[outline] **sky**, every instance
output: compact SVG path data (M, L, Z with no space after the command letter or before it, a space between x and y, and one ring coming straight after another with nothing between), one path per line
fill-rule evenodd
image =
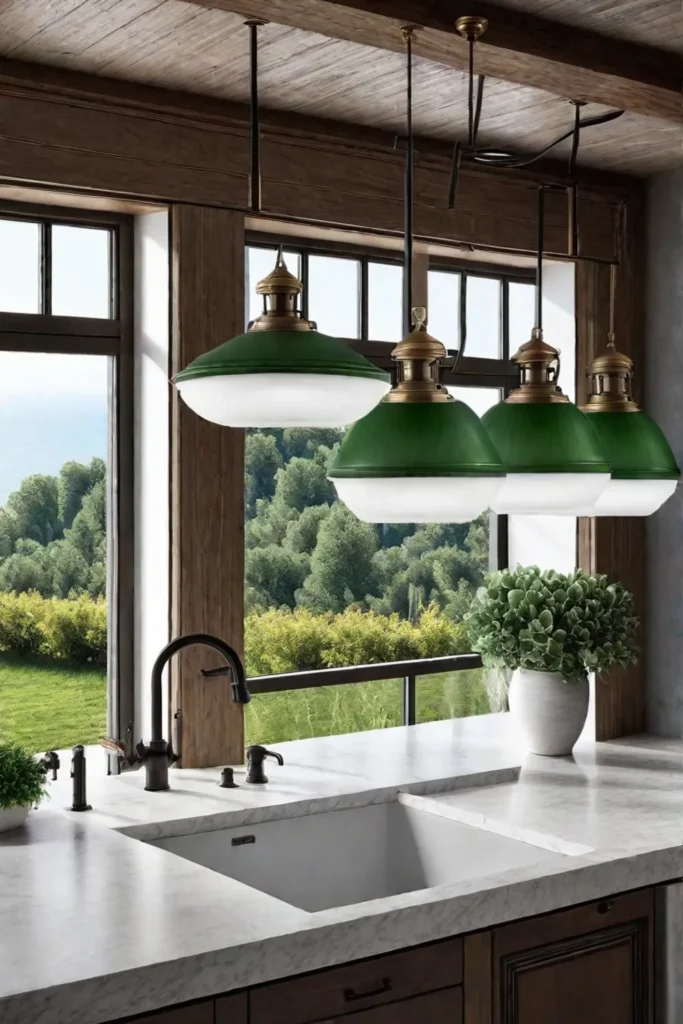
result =
M0 506L25 477L34 473L57 474L64 463L72 458L88 463L93 456L106 457L107 441L108 357L0 352L0 482ZM53 311L56 315L109 316L109 239L106 230L54 225L52 232L53 266ZM35 314L40 311L39 226L26 222L0 220L0 310Z

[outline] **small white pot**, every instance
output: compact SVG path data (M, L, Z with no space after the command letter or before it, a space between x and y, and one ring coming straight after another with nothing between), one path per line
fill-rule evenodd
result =
M556 756L569 755L581 733L587 716L589 700L589 686L587 680L567 682L559 673L518 669L512 675L509 692L509 704L512 717L530 752L543 755Z
M28 805L17 805L6 809L0 808L0 833L22 826L26 821L30 808Z

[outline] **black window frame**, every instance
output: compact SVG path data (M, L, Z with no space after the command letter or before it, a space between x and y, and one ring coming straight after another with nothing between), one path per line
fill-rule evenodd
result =
M0 219L37 223L40 227L40 313L0 312L0 350L38 354L93 355L112 357L109 378L109 423L107 459L107 607L108 629L107 671L107 735L116 736L132 735L135 703L134 694L134 372L133 265L134 223L130 215L64 207L1 201ZM108 318L52 315L51 232L55 225L109 230L110 306Z
M331 685L360 683L397 678L403 679L403 725L416 725L416 702L417 680L421 676L482 667L481 657L475 653L443 657L250 677L248 683L252 694L280 692ZM442 372L442 382L450 386L499 388L505 398L518 382L518 370L511 360L509 336L509 287L511 283L533 284L534 269L468 260L464 258L428 257L425 271L435 270L465 277L493 278L499 281L501 293L500 308L501 354L499 359L463 355L459 360L456 374L446 366ZM368 266L371 262L403 266L402 254L387 250L289 235L283 242L285 249L299 256L299 273L303 286L302 315L308 316L307 290L309 256L344 257L359 262L360 339L341 339L382 369L391 371L393 364L391 357L392 342L368 339ZM508 516L492 513L490 523L490 569L505 568L508 563ZM281 240L259 232L247 232L245 239L245 263L248 267L248 249L257 248L276 252ZM253 285L245 274L245 291ZM449 348L449 354L454 355L457 350Z

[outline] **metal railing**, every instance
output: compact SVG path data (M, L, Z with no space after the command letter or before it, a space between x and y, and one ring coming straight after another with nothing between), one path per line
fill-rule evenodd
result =
M344 684L352 684L399 678L403 680L403 725L411 725L416 723L416 681L418 677L483 667L479 654L462 654L450 656L306 671L302 671L252 677L247 680L249 689L253 695Z

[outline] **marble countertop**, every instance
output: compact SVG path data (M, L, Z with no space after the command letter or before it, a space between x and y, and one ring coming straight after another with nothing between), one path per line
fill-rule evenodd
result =
M515 745L507 715L492 716L281 744L285 767L271 766L268 786L223 790L216 785L220 770L172 770L170 793L145 793L143 772L91 780L88 796L94 810L80 816L64 809L70 799L67 779L53 786L52 800L30 816L25 828L0 837L0 1021L11 1024L95 1024L478 929L683 876L683 743L650 739L579 745L574 758L555 759L526 756ZM402 800L468 824L565 855L475 879L311 914L143 841L391 800L400 792Z

